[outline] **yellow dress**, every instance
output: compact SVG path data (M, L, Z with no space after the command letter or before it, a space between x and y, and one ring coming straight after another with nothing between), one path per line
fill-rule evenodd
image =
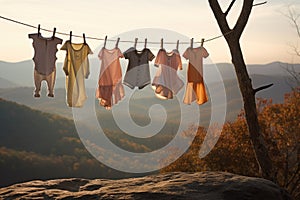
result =
M93 54L90 48L86 43L78 44L72 44L68 39L61 48L61 50L67 50L66 57L64 63L63 69L66 75L66 95L67 105L70 107L82 107L87 97L85 89L85 83L84 79L87 79L90 73L89 66L88 54Z

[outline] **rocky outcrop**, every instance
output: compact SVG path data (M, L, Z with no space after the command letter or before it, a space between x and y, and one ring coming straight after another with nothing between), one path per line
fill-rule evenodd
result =
M118 180L113 180L99 179L91 180L75 178L67 179L62 179L43 181L38 180L17 184L4 188L0 188L0 195L1 199L88 199L178 199L194 199L217 200L284 200L291 199L277 185L272 182L265 179L241 176L223 172L178 173L174 173L162 174L138 178L134 178Z

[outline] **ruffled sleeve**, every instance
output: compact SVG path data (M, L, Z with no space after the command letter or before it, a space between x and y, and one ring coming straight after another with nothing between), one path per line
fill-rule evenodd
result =
M69 41L66 41L60 49L63 50L67 51L66 52L66 55L63 67L63 71L64 71L66 76L70 75L69 74L68 63L68 45Z
M209 54L205 48L203 46L202 49L202 57L206 58L210 55Z
M189 51L190 52L189 50L191 49L187 48L183 54L183 56L185 59L189 59L190 55Z
M154 54L148 49L148 60L151 61L155 58Z
M99 51L98 56L98 57L101 61L103 58L103 48Z
M124 58L124 56L119 48L118 49L118 57L120 58Z
M154 64L155 67L159 67L160 64L162 64L162 50L159 50L159 51L156 57Z

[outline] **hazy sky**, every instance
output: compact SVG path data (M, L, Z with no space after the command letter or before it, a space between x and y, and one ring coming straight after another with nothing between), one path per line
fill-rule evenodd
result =
M104 38L106 34L111 37L125 32L143 28L155 28L166 29L178 32L189 37L194 37L197 42L203 37L207 39L219 35L220 31L207 0L114 0L89 0L85 1L73 0L53 0L49 1L33 0L0 0L0 15L18 20L35 25L41 24L42 27L51 29L56 26L57 31L68 32L72 30L74 34L81 34L84 32L88 36ZM299 0L269 0L268 3L262 6L254 7L248 24L242 38L242 46L246 62L250 64L258 63L262 64L274 61L295 62L300 62L300 60L291 55L291 49L290 44L296 44L300 41L294 29L286 18L282 14L286 9L287 5L292 4L300 15L300 4ZM33 56L32 41L27 37L28 33L36 32L36 30L9 22L0 19L0 60L14 62L31 59ZM224 39L222 38L205 44L205 46L210 53L210 57L213 62L231 62L231 57L229 51ZM238 15L242 0L238 0L229 18L232 25ZM88 40L89 44L93 50L102 43L100 41ZM57 54L60 62L64 58L65 52L59 51ZM230 1L221 0L224 10ZM52 34L41 32L45 36L49 36ZM58 36L65 40L69 38L65 36ZM74 42L82 42L78 39L74 39ZM256 4L263 0L255 0Z

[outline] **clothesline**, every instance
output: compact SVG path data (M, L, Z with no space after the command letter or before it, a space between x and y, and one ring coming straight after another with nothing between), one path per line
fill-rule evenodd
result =
M66 97L68 107L82 107L87 98L85 88L85 81L90 75L88 55L93 53L86 41L86 39L104 40L104 47L99 52L98 57L101 61L98 85L96 92L96 97L99 101L99 105L109 109L123 99L125 94L123 84L132 89L136 87L141 90L151 83L150 70L149 62L155 58L155 65L158 69L152 81L152 86L155 90L155 96L161 99L171 99L183 88L184 83L178 76L177 71L182 69L181 55L178 51L179 40L177 40L177 48L168 53L163 47L163 37L161 40L161 47L156 56L146 47L147 39L145 39L145 48L141 51L132 51L132 47L123 53L118 47L118 42L133 42L125 40L120 41L120 38L111 41L117 41L116 48L109 50L105 48L107 39L89 37L82 36L69 34L61 32L56 32L56 28L50 30L22 22L1 16L2 19L25 26L37 29L39 32L27 35L33 40L32 45L34 49L34 85L35 83L34 97L39 99L40 95L42 81L46 81L48 86L48 97L54 98L54 88L56 76L56 61L57 45L62 44L63 40L55 36L56 33L63 35L70 36L70 40L65 41L60 50L64 50L67 52L63 67L63 70L66 76ZM186 92L183 101L186 104L190 104L195 101L200 105L208 101L203 80L203 59L209 56L207 50L203 47L204 39L201 40L201 48L191 48L195 40L191 37L191 46L183 53L183 57L189 60ZM129 60L127 69L123 80L121 66L119 60L121 57ZM54 33L51 39L45 38L41 39L40 30ZM79 37L84 39L84 43L74 44L70 41L72 37ZM209 41L222 37L222 35L209 39ZM152 44L160 44L156 42L148 42ZM136 48L137 38L136 38L134 42ZM169 42L166 44L175 44ZM76 91L74 95L72 91ZM181 44L186 44L182 41Z
M40 27L36 26L26 23L9 18L1 16L0 17L0 18L15 23L25 26L30 27L36 29ZM233 31L230 31L224 34L207 39L204 39L203 43L205 42L209 42L225 36L231 33ZM129 40L119 40L120 43L143 43L145 42L137 41L137 42ZM97 40L104 41L106 40L104 38L100 38L87 36L86 39ZM71 35L68 33L60 32L56 32L56 34L68 36ZM53 30L50 30L45 28L41 28L39 29L48 32L53 32ZM155 42L147 41L147 43L152 44L161 44L161 42ZM164 44L178 44L178 42L164 42ZM73 35L72 33L72 37L83 38L83 36L79 35ZM107 39L106 41L110 41L114 42L118 40L114 39ZM190 42L179 42L179 44L190 44ZM202 43L202 41L196 41L193 43Z

